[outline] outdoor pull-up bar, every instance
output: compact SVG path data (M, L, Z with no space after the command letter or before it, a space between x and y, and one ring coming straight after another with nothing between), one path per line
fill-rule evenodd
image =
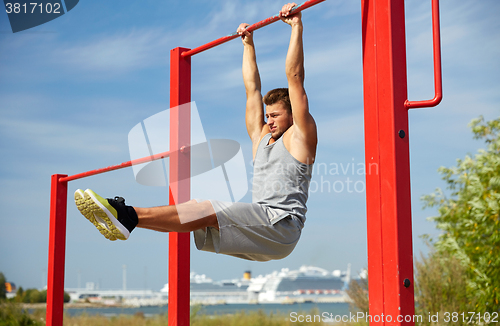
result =
M404 1L387 0L361 0L365 121L365 166L377 165L377 173L366 175L369 287L371 316L412 316L414 311L412 238L408 122L408 108L437 105L441 99L441 73L439 42L439 0L433 0L434 25L435 99L428 101L410 102L407 97ZM62 326L63 307L67 196L67 187L69 181L167 157L170 157L169 180L181 180L169 185L169 203L174 204L189 200L190 150L182 150L190 146L190 110L181 110L180 106L191 102L191 56L239 37L236 32L191 50L178 47L171 50L170 75L170 151L115 165L70 176L59 174L52 175L51 190L47 304L47 325ZM173 233L169 233L169 298L168 313L169 325L189 325L189 302L190 242L189 233ZM249 26L247 30L252 31L268 25L280 19L279 14ZM326 0L309 0L296 7L293 12L301 11ZM387 320L369 324L414 325L414 321Z
M170 80L170 151L106 167L72 175L54 174L51 179L51 199L49 245L47 308L47 325L56 326L62 326L64 283L65 249L66 231L67 198L68 182L79 179L116 170L168 157L170 158L169 175L169 203L173 204L190 200L190 186L189 182L190 168L190 151L182 150L190 147L190 110L179 107L191 102L191 72L190 57L196 54L229 41L238 37L238 33L234 33L193 49L179 48L173 49L171 53ZM189 233L179 233L171 232L169 238L169 325L189 325L189 279L190 265L189 258L190 254ZM279 14L249 26L248 30L253 31L280 20ZM294 8L292 12L296 13L326 0L309 0ZM172 180L178 180L172 184Z
M239 34L236 32L229 35L220 38L190 50L181 53L181 56L184 58L194 55L214 47L222 44L239 37ZM280 20L279 13L273 16L253 24L247 27L247 30L250 32L261 28ZM292 9L291 13L297 13L326 0L309 0Z

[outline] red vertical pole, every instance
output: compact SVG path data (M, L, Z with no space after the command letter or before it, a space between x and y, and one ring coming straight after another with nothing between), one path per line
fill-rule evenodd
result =
M51 176L50 224L49 239L47 298L46 324L52 326L63 326L64 283L65 261L66 220L67 204L67 182L58 180L63 177L67 177L67 175L56 174Z
M408 120L408 113L405 104L407 97L405 31L404 1L389 0L362 0L362 26L365 128L365 148L368 244L368 269L371 325L413 325L414 305L410 183Z
M171 152L169 164L170 173L169 200L170 206L190 200L190 158L189 151L183 152L178 150L184 146L189 147L190 143L190 111L189 104L191 100L191 57L181 58L181 53L190 49L178 48L180 47L171 50L170 81L170 148ZM169 294L168 315L169 325L189 325L190 307L190 233L180 233L170 232L169 237Z

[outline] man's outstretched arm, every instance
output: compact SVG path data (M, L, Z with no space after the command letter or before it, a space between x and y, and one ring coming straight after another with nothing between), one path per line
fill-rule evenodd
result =
M290 14L290 10L297 4L290 3L282 7L280 14L282 20L292 27L291 36L286 59L286 73L287 77L294 124L293 139L299 143L301 151L300 160L312 163L310 159L314 159L317 140L317 134L315 122L309 111L308 101L304 86L305 73L304 66L304 62L303 41L302 37L303 31L303 26L301 18L301 13L294 14Z
M254 155L261 136L262 130L265 125L261 89L261 81L256 60L256 56L252 33L246 31L247 24L241 24L238 28L237 32L241 35L244 47L242 67L242 72L246 93L247 102L246 103L246 123L247 131L253 143Z

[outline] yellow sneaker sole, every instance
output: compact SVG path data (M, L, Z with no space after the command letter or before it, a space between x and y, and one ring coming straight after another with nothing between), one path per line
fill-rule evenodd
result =
M98 230L104 237L112 241L119 239L122 240L126 240L129 235L129 231L116 219L117 211L109 204L107 200L101 197L88 188L85 192L79 189L75 192L75 203L78 209Z

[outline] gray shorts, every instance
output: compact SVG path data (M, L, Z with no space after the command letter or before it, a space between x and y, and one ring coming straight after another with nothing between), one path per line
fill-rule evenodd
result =
M218 219L219 230L211 227L194 231L194 238L197 249L212 252L229 255L244 259L256 261L265 261L285 258L292 252L300 237L303 224L297 217L290 215L284 217L273 223L271 222L279 213L267 206L254 203L232 203L210 200Z

